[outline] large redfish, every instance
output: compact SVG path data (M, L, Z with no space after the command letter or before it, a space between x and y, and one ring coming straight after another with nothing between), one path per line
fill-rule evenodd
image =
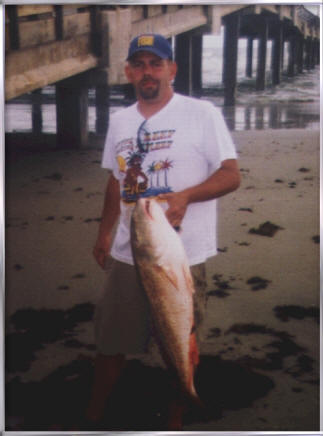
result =
M200 403L193 382L194 368L198 362L198 352L195 339L194 328L193 300L194 286L186 254L180 237L169 223L163 210L155 199L139 199L132 213L131 226L131 240L134 259L144 288L148 296L151 308L153 321L159 347L166 364L175 370L178 376L180 384L183 390L194 402Z

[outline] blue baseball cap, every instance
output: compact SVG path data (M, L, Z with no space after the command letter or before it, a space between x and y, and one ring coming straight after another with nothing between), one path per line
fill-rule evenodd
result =
M173 53L172 48L169 42L162 35L156 34L143 34L134 38L131 42L129 48L127 60L128 60L136 53L140 51L147 51L152 53L158 56L163 59L173 59Z

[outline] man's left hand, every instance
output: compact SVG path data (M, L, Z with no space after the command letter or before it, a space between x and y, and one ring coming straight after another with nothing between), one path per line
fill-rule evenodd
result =
M176 192L174 193L161 194L157 196L159 200L166 200L168 203L168 208L165 213L167 218L170 223L175 229L180 227L188 206L188 199L187 195L183 192Z

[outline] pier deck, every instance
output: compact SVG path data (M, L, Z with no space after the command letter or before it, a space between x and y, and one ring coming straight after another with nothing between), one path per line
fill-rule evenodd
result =
M273 40L272 84L280 83L284 53L283 49L285 41L289 42L289 56L288 75L302 73L303 68L310 69L319 63L320 19L301 6L293 5L110 5L85 5L79 4L57 5L5 5L5 97L7 101L50 84L56 84L57 106L57 138L63 143L84 145L87 141L86 119L87 115L87 89L94 86L97 91L98 107L106 111L106 100L109 94L109 85L126 85L124 65L130 40L137 34L155 32L173 40L175 51L175 59L179 67L179 73L174 84L175 90L187 95L201 88L202 34L219 34L222 24L225 30L223 62L224 105L234 105L237 79L238 38L248 38L248 47L246 76L250 76L253 52L253 40L259 40L256 89L264 89L266 85L265 69L267 54L267 40ZM108 120L101 117L98 128L101 133L106 131Z

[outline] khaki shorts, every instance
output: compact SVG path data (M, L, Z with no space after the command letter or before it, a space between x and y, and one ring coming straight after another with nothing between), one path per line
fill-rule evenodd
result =
M95 317L95 333L97 349L99 353L107 355L124 354L141 354L147 352L149 342L151 338L151 323L149 302L144 290L138 281L138 277L134 266L124 263L118 261L113 259L110 264L103 296L96 306ZM195 286L194 301L195 323L198 340L202 340L200 333L201 329L202 321L205 315L206 307L206 279L205 264L191 266L191 270Z

